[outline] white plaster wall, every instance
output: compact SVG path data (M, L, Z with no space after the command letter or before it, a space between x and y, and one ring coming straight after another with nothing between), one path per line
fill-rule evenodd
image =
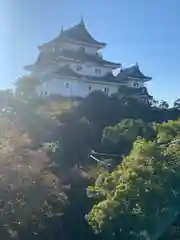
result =
M102 77L108 74L108 73L112 73L112 69L107 67L98 66L94 66L94 63L93 65L89 63L84 64L72 63L71 62L70 66L73 71L83 76L83 75L87 76L96 77ZM77 71L77 67L80 66L82 67L82 70L81 71ZM95 70L95 69L99 69L100 71L100 72L98 75Z
M73 51L79 51L81 46L85 48L85 52L88 54L92 54L93 55L97 54L98 48L96 47L89 46L81 44L66 42L60 42L58 43L58 42L51 45L47 45L42 48L43 51L48 52L56 52L61 51L61 49Z
M86 48L85 49L85 53L89 54L96 55L96 54L98 50L97 48L89 46L85 46L85 45L83 46L83 43L82 45L74 43L70 43L66 42L64 43L63 43L59 46L59 50L63 49L73 51L79 51L81 46L82 47ZM58 46L56 46L56 51L58 51Z
M56 71L61 67L66 66L64 65L69 65L69 66L74 72L79 74L80 75L84 76L97 77L101 77L105 76L109 73L112 73L112 69L110 67L98 66L94 65L96 64L86 63L87 64L68 62L70 63L66 62L59 61L61 62L53 63L48 63L45 65L41 67L34 69L34 73L39 74L39 76L43 76L44 74L48 72L50 73ZM77 67L80 66L83 68L79 71L77 69ZM95 70L98 69L100 70L100 73L97 74Z
M105 88L108 88L109 92L107 93L110 94L117 92L118 88L118 86L116 85L104 84L98 83L84 82L76 80L69 79L62 79L54 78L50 80L49 80L38 86L36 90L38 94L53 95L60 95L69 97L73 96L77 96L84 97L86 96L92 91L98 90L105 91ZM66 86L67 82L69 84L68 89ZM91 91L89 91L89 86L91 86Z
M58 67L61 67L68 64L73 71L81 75L96 77L102 77L108 74L108 73L112 73L112 67L108 66L100 66L95 62L89 62L88 59L85 63L79 62L79 63L75 61L73 62L61 59L61 57L59 60L52 62L48 58L44 61L42 66L39 64L37 68L35 67L33 71L41 76L44 75L45 72L52 72L58 70ZM78 65L82 67L82 70L80 71L77 70ZM95 70L95 69L99 69L100 71L101 72L97 74ZM58 54L57 50L54 54L56 55L56 58L58 58ZM68 47L72 46L67 44L69 44L69 43L64 43L68 45ZM75 45L74 45L75 47L77 46ZM73 43L72 45L73 46Z

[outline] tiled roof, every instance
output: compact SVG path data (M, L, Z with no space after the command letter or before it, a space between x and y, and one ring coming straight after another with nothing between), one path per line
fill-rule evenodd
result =
M61 32L58 37L48 43L47 44L59 41L69 40L73 40L75 41L87 43L93 45L105 46L106 44L102 42L100 42L94 39L87 30L83 21L81 20L82 21L78 24L68 29Z
M146 96L150 98L153 98L148 92L146 87L141 87L140 89L139 87L140 93L138 94L142 97Z
M122 81L122 82L132 78L133 79L137 79L145 81L148 81L152 79L151 77L148 77L143 74L140 70L138 65L136 65L138 64L134 65L130 67L122 69L121 69L120 73L115 77L120 81Z
M78 52L66 50L63 50L57 53L55 52L48 53L44 52L40 52L38 57L34 65L43 64L48 61L55 61L57 62L64 61L63 58L66 58L66 60L78 60L81 62L89 62L96 63L100 65L112 65L112 68L114 65L114 68L120 67L121 65L120 63L116 63L104 60L101 56L88 54L82 52Z
M83 62L93 62L106 65L115 65L116 67L116 68L121 66L121 64L120 63L116 63L105 60L100 56L98 54L96 55L88 54L81 52L75 52L67 50L64 50L58 53L57 61L63 57L69 58L70 59L79 60Z
M121 92L127 95L131 95L133 96L135 95L143 98L144 97L148 98L147 97L151 99L153 97L150 95L149 94L146 87L132 88L124 86L121 86L120 88L120 92Z

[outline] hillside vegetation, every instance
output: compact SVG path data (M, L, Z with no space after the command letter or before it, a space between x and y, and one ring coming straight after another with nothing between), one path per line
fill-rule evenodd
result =
M154 100L145 103L132 97L133 93L129 90L109 96L101 92L93 92L84 99L67 99L62 97L52 96L45 99L35 96L34 89L38 81L29 76L17 80L15 94L8 90L0 92L0 230L2 240L61 239L130 239L155 240L180 239L179 225L180 207L179 200L180 184L180 100L174 101L174 106L170 108L165 101L158 102Z

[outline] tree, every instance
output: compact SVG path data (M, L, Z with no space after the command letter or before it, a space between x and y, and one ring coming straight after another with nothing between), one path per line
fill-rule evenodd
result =
M165 122L160 124L158 123L154 125L157 133L157 139L161 142L166 142L170 141L176 137L176 136L180 136L180 120L173 121L171 120L167 122Z
M11 90L0 90L0 107L1 109L9 107L12 107L13 99L13 91Z
M109 126L104 129L102 137L102 143L104 151L107 151L112 153L127 154L131 149L133 143L136 139L137 137L141 137L147 139L151 139L155 134L152 124L145 123L143 120L139 119L135 120L136 119L123 119L122 121L117 124L113 126Z
M59 223L61 219L60 217L67 202L67 197L58 178L51 172L51 168L49 168L50 160L44 150L31 150L31 140L26 133L22 133L18 128L15 121L11 121L7 118L0 118L0 131L1 135L0 144L0 174L1 178L0 185L0 232L2 240L8 240L13 239L17 240L22 239L33 239L37 237L40 239L49 239L52 237L52 233L56 235L60 228Z
M63 126L61 126L61 134L60 138L57 142L57 146L55 150L52 154L52 159L62 167L70 169L71 168L78 164L85 164L86 166L86 160L87 162L89 153L93 146L94 134L94 129L92 124L84 117L85 118L77 117L73 116L73 112L71 112L69 116L72 116L70 117L69 118L66 114L66 119L63 123Z
M112 101L114 100L103 92L99 91L93 91L93 92L87 96L79 106L78 111L85 117L94 125L95 125L100 128L105 126L114 120L116 117L115 111L114 111L117 105L115 104L118 102Z
M154 107L158 107L159 103L159 101L154 99L153 98L150 102L151 106Z
M179 111L180 109L180 99L176 99L178 100L174 101L174 108L178 109Z
M15 97L9 93L0 92L2 107L10 104L16 114L5 118L0 122L0 157L0 174L2 178L0 184L0 208L4 207L4 196L6 201L6 207L9 200L14 211L12 215L4 215L0 220L0 233L5 232L7 237L7 231L19 239L34 239L36 234L38 239L99 239L99 235L93 234L92 229L102 233L102 239L121 238L130 240L142 234L142 229L147 235L160 234L167 228L170 221L175 219L173 207L177 207L174 195L179 189L179 144L169 142L180 137L179 121L166 121L170 119L176 119L180 114L178 108L167 108L167 104L152 106L150 102L141 102L137 97L141 89L122 88L120 92L111 96L99 91L93 92L86 98L74 103L74 98L68 106L65 99L50 98L44 99L35 96L35 88L40 82L31 76L26 76L19 79L16 84L16 92ZM88 157L93 148L96 152L103 148L102 152L113 153L118 153L118 160L115 164L123 163L109 173L105 171ZM93 184L88 189L88 194L94 198L87 198L86 189L89 184ZM89 227L83 216L89 212L88 219ZM128 155L122 160L121 154ZM15 190L9 189L12 183ZM35 211L31 218L32 207ZM160 231L156 232L155 223ZM19 206L19 200L24 207ZM22 195L16 197L17 192ZM3 229L5 224L8 229ZM10 239L3 236L5 240Z
M19 78L18 79L15 83L15 96L21 99L22 98L28 100L26 99L31 99L32 97L36 95L35 92L36 87L37 87L40 82L40 80L30 75L26 75L28 76L24 76Z
M104 239L120 239L122 236L122 239L158 239L166 229L169 224L175 217L179 210L180 213L178 192L180 191L179 181L180 179L180 145L176 143L169 144L165 149L160 147L156 142L141 140L137 140L134 144L133 148L130 154L125 158L120 166L116 170L109 174L100 175L97 180L94 187L89 187L88 191L98 199L99 199L86 219L95 231L104 233ZM174 122L173 124L179 124L179 122Z
M162 100L161 100L159 104L159 108L164 109L168 109L169 107L169 105L166 101Z
M172 223L168 226L166 230L159 239L160 240L170 240L168 239L179 240L180 238L180 214L179 214Z

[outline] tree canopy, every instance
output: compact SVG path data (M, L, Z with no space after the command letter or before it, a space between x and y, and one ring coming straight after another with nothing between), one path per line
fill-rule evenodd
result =
M47 96L46 98L36 95L34 90L40 81L31 76L19 78L15 85L15 91L8 90L0 92L0 201L0 233L3 240L40 239L68 239L85 239L89 240L112 239L150 239L154 240L179 239L180 211L179 207L180 145L180 117L179 98L174 102L174 106L170 107L166 101L157 101L151 97L145 101L137 96L145 90L121 88L118 93L110 96L96 90L83 99L74 98L70 99L58 96Z
M96 204L94 206L88 216L88 220L91 226L97 231L103 231L111 239L118 239L118 237L123 237L127 239L157 239L162 233L169 223L175 218L176 214L180 211L178 194L180 190L180 187L178 183L180 179L180 145L176 143L176 144L170 142L168 146L164 149L154 141L136 140L133 145L133 149L128 156L124 158L121 164L116 170L109 174L106 173L98 177L94 186L87 189L91 192L91 196L94 194L96 198L99 197L100 201ZM163 123L163 128L169 127L174 125L180 127L180 121ZM168 140L174 140L179 135L175 134L173 137L170 132ZM157 131L157 136L160 134Z

